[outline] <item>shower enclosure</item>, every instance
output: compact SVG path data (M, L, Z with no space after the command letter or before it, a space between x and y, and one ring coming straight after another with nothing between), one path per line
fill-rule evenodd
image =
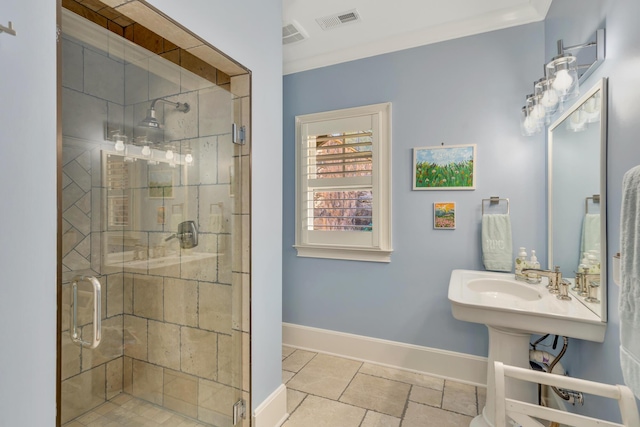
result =
M231 77L204 60L110 8L91 1L95 11L83 13L84 2L65 3L61 18L62 108L60 223L59 344L59 425L142 426L150 425L227 427L250 424L242 412L249 403L249 160L248 117L250 97L248 71ZM133 42L153 47L154 53Z

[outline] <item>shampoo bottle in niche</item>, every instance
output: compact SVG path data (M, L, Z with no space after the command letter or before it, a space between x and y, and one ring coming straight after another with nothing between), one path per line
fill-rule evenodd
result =
M515 261L515 276L516 280L525 280L528 278L522 273L522 269L526 267L526 261L527 253L525 247L520 247L518 255Z
M531 256L530 260L525 268L540 269L540 263L538 262L535 250L531 250ZM527 272L527 282L536 284L541 282L541 276L534 272Z

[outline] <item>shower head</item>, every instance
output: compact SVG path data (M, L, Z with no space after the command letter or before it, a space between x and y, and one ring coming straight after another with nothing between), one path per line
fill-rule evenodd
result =
M157 129L162 129L163 125L158 121L155 115L156 111L155 106L157 102L162 102L174 106L176 110L181 112L186 113L190 111L190 107L188 103L173 102L160 98L158 98L152 101L150 108L147 111L147 115L141 122L140 120L139 126L146 128Z
M140 120L139 126L147 128L158 129L162 129L163 125L159 122L155 116L155 109L151 108L151 109L147 110L147 117L141 121Z

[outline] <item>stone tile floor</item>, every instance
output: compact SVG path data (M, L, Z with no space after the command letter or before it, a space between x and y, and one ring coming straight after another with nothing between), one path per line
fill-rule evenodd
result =
M64 427L121 427L125 426L138 427L155 427L159 426L168 427L206 427L210 424L202 424L188 418L172 412L124 393L99 406L93 410L64 425Z
M487 389L401 370L283 346L282 377L287 389L289 418L282 427L454 427L468 426L473 417L484 407Z
M465 427L485 404L485 389L451 381L359 361L283 346L282 378L287 388L289 418L282 427ZM107 427L138 426L196 427L205 425L126 394L122 394L64 426L66 427Z

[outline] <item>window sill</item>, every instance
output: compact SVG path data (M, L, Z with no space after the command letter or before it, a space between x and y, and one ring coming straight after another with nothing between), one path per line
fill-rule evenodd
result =
M377 262L384 262L389 263L392 250L387 250L368 248L354 248L330 246L317 246L295 245L292 247L296 248L298 257L304 257L332 259L360 261Z

